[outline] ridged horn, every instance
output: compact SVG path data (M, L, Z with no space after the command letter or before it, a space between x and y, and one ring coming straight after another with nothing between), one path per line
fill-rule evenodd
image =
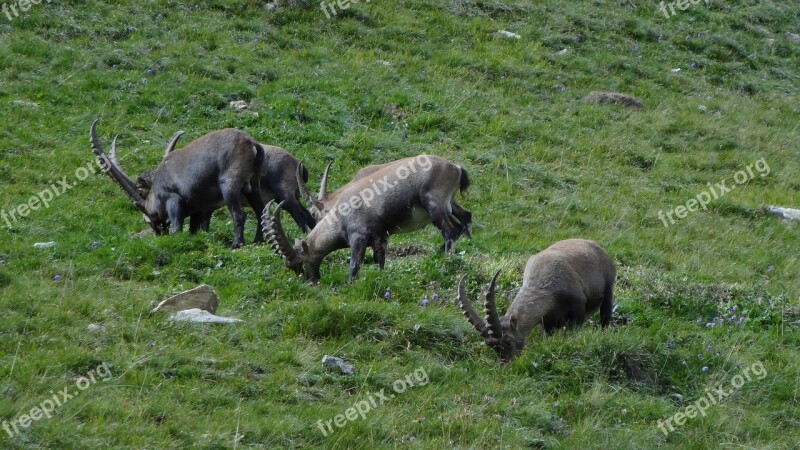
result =
M116 147L117 135L113 140L110 154L106 155L100 143L96 133L96 126L98 118L92 124L90 130L90 141L93 153L95 154L101 166L111 179L118 184L133 202L137 209L146 214L145 201L139 193L134 184L123 170L116 156Z
M302 173L303 175L303 166L301 162L297 167L296 176L297 183L301 194L307 204L309 211L318 222L323 219L325 214L323 212L324 208L320 202L313 198L303 180Z
M500 272L499 269L492 278L489 285L484 306L486 316L486 320L491 337L498 339L502 337L503 332L499 317L497 313L495 301L495 292L496 280Z
M270 213L271 208L275 201L271 200L266 206L262 215L263 234L273 249L282 257L285 265L299 275L303 275L303 262L301 258L290 244L282 227L280 211L281 212L283 202L279 203L274 213Z
M459 283L458 292L459 302L464 315L472 326L485 338L487 335L487 329L486 324L478 315L472 307L467 296L465 288L466 280L466 275L463 275Z

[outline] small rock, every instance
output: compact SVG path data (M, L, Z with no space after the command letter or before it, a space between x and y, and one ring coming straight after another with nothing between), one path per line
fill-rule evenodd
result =
M675 68L670 70L672 71L670 72L675 73L679 73L681 72L681 68Z
M387 66L391 66L391 63L389 61L381 60L377 60L377 63L380 65Z
M793 43L800 43L800 35L794 33L788 32L786 34L787 41L788 40Z
M775 206L770 205L765 208L767 211L780 216L786 220L793 220L800 221L800 209L785 208L781 207Z
M246 102L242 100L237 100L239 101L231 101L229 105L231 105L229 106L237 111L240 111L244 110L248 108L248 106Z
M101 325L92 323L87 326L87 331L90 332L99 332L104 330L104 327Z
M192 289L182 292L164 300L150 312L154 313L159 311L172 312L195 309L203 310L213 314L216 310L219 303L219 297L212 287L207 285L202 285Z
M131 236L132 239L138 239L153 235L154 235L154 231L149 228L133 234Z
M198 323L233 323L242 322L241 319L217 316L207 311L196 308L176 312L175 314L169 317L169 321L182 321Z
M354 374L355 370L353 365L339 358L328 355L324 355L322 361L323 367L333 367L335 366L339 368L343 374L349 375Z
M34 248L38 249L42 249L51 248L56 246L56 242L52 241L48 242L40 242L34 243Z
M569 49L567 48L565 48L561 50L557 52L556 51L556 55L558 55L563 56L568 54L569 53Z
M22 100L15 100L11 102L13 105L18 106L32 108L39 108L39 104Z
M512 39L518 40L521 39L521 36L515 33L504 30L500 30L493 34L494 35L507 38Z

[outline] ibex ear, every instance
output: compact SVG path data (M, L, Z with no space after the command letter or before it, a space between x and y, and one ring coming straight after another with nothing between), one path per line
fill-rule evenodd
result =
M301 241L301 246L303 254L308 254L309 252L309 248L307 242L304 240Z
M516 331L517 327L517 319L516 315L511 315L509 321L509 330L513 332Z

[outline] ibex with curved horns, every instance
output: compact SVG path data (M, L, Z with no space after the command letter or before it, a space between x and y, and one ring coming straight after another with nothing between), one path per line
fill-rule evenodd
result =
M95 119L90 130L90 140L93 151L108 175L119 185L132 201L156 234L174 233L182 230L185 218L190 217L190 231L194 232L208 221L211 212L223 205L227 205L233 217L235 233L232 248L236 248L244 244L244 226L246 215L242 206L242 196L254 208L258 218L265 207L260 197L260 172L265 156L264 148L247 134L235 129L223 129L208 134L190 143L180 151L170 152L181 133L177 133L171 140L164 157L158 167L141 175L135 184L125 173L116 157L116 136L113 141L110 153L106 156L97 136ZM259 225L254 242L263 241L263 231Z
M582 325L587 318L600 308L601 327L606 327L610 324L613 306L613 287L616 275L615 263L598 244L592 241L580 239L569 239L557 242L528 260L523 277L523 285L503 317L499 317L495 305L495 285L499 270L490 282L484 306L486 320L482 320L472 308L465 292L466 275L460 279L458 291L460 305L469 322L481 335L488 346L495 350L501 363L507 363L521 352L526 337L534 327L541 327L543 334L549 334L554 330L566 325Z
M332 202L327 212L305 239L291 246L282 228L280 220L280 204L273 214L269 203L262 219L267 240L283 259L288 267L312 281L320 279L319 268L324 257L335 250L349 247L351 251L350 262L350 282L356 277L367 247L384 248L386 244L381 244L389 235L417 230L431 223L440 229L445 239L445 250L450 251L463 229L451 220L452 211L451 202L459 189L464 190L469 184L467 173L460 167L442 158L434 156L421 155L386 166L367 177L350 183L339 190L336 201Z
M317 221L321 221L335 204L345 188L351 184L370 177L381 170L394 167L395 171L401 167L407 166L412 158L407 158L387 163L367 166L359 170L348 184L331 194L326 194L329 173L333 160L328 162L321 178L319 191L317 199L313 199L298 171L297 182L301 194L309 206L309 210ZM471 238L472 214L456 203L454 197L450 201L450 218L457 231L457 235L453 240L457 239L462 233ZM376 236L371 245L376 262L382 270L385 264L385 256L388 244L388 234L380 236ZM460 188L463 192L470 185L466 172L463 172L463 176L460 181ZM447 246L447 238L445 238L444 250L450 250Z
M262 144L266 157L260 172L260 194L263 202L267 202L273 199L284 204L284 208L288 211L301 230L306 233L316 225L316 221L313 215L300 203L300 192L297 179L305 182L308 178L308 172L303 168L298 160L284 149L280 147ZM174 150L178 139L184 132L178 131L168 143L165 156ZM206 218L200 223L200 228L207 231L213 210L205 212Z

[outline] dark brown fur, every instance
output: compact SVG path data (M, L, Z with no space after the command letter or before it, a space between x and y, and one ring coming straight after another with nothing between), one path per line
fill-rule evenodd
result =
M260 169L264 163L265 153L263 147L247 134L234 128L215 131L193 141L180 150L167 153L158 167L141 175L135 185L124 172L116 157L116 137L110 155L106 156L97 137L95 120L90 131L90 138L93 150L111 178L121 186L144 216L145 220L157 234L174 233L182 230L185 218L190 217L190 228L193 232L208 220L209 212L227 204L232 216L235 230L232 248L240 247L244 242L244 225L246 217L242 205L245 200L253 207L259 217L265 206L260 196ZM258 226L255 242L263 241L262 227Z

